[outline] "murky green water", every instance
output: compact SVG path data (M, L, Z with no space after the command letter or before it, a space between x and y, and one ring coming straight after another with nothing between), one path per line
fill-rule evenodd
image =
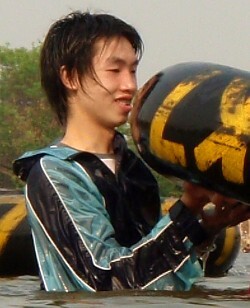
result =
M144 307L150 305L157 307L228 307L236 308L241 307L249 307L250 301L250 253L241 253L237 259L234 268L229 272L228 276L220 278L206 278L202 281L190 292L172 292L162 291L152 292L132 291L110 292L91 293L81 292L67 294L57 293L48 293L39 290L39 281L37 277L26 276L11 278L0 278L0 307L67 307L71 308L80 307L118 307L122 306L137 307Z

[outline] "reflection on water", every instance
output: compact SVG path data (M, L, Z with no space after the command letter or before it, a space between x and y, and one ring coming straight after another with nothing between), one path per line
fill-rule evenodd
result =
M80 292L67 294L57 293L48 293L39 290L39 281L37 277L26 276L11 278L0 278L0 307L56 307L67 307L71 308L82 307L116 307L120 306L141 307L145 307L145 305L153 305L156 307L181 307L182 304L186 307L198 307L202 306L215 307L248 307L250 298L250 253L241 253L237 259L234 267L226 277L218 278L206 278L189 292L179 292L159 291L155 292L133 291L107 292L92 293Z

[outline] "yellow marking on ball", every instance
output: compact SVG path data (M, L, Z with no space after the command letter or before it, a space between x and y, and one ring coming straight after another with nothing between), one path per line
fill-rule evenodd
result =
M223 247L220 255L216 261L215 260L215 265L218 266L222 265L228 259L232 252L234 248L234 243L236 235L236 231L235 227L231 227L226 229L225 239Z
M244 184L244 160L247 149L246 145L240 137L245 134L249 135L250 131L250 98L246 98L245 94L249 85L246 81L239 79L234 79L225 90L222 96L221 105L221 116L222 124L220 128L209 136L194 149L196 164L199 170L204 171L208 170L220 157L222 161L222 174L227 181L239 184Z
M2 255L4 251L4 249L7 244L9 239L12 234L12 233L24 218L26 215L26 210L24 200L20 199L12 209L10 210L0 218L0 255ZM11 203L10 201L11 199L6 197L0 199L1 203Z
M225 90L222 96L221 105L221 116L223 127L227 128L231 128L235 131L235 135L240 135L244 134L249 135L250 133L250 99L249 94L247 95L247 91L249 91L250 81L245 80L237 78L236 77L229 85Z
M183 145L172 141L166 140L158 137L162 135L167 122L172 111L182 100L188 93L198 86L204 81L212 77L221 73L220 71L214 71L207 74L202 75L198 75L194 78L192 80L188 80L177 85L169 95L165 99L155 114L151 124L150 133L150 148L153 153L156 153L158 158L164 159L167 157L168 161L174 164L179 164L184 167L187 165L185 155L185 150Z

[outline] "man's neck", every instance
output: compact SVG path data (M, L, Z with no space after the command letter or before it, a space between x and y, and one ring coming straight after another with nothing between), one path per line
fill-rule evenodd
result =
M87 151L92 153L107 154L113 154L113 147L112 147L114 135L115 135L115 130L110 129L110 130L102 128L98 128L93 125L88 125L87 127L83 127L86 125L78 125L80 126L74 124L68 123L63 139L60 141L64 144L79 150L82 151Z

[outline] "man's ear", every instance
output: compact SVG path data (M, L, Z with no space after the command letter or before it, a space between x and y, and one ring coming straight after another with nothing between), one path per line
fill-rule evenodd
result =
M60 76L61 80L65 87L69 90L77 90L79 86L79 82L77 73L76 72L72 73L67 70L65 65L60 68Z

